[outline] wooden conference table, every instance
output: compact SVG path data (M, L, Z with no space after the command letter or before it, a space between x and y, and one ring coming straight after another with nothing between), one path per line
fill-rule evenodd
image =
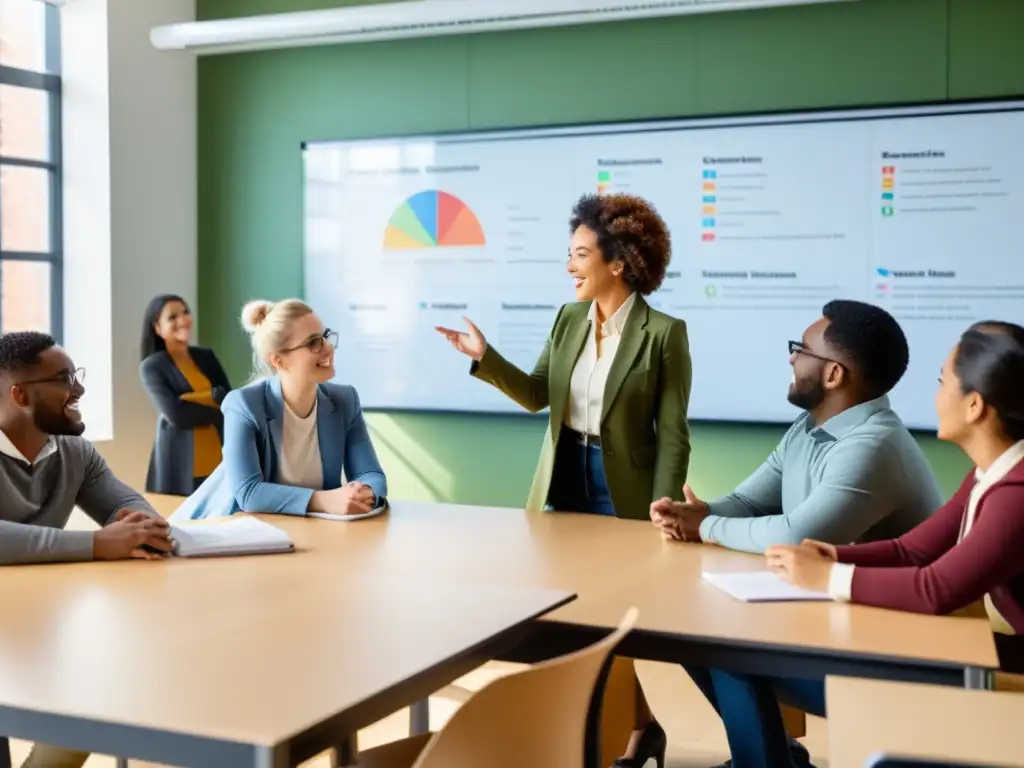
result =
M664 541L648 522L619 520L590 515L526 512L514 509L397 501L389 515L348 524L275 515L265 519L285 529L310 558L327 559L340 578L367 576L413 584L449 583L558 589L575 593L578 598L535 623L527 639L503 658L530 662L582 646L614 628L630 605L639 607L639 626L620 646L621 655L657 661L707 663L738 670L815 675L837 674L983 688L989 671L999 666L990 629L985 619L925 616L845 604L819 603L746 604L735 600L701 579L701 571L763 570L763 558L710 546ZM156 499L162 510L172 511L179 502Z
M320 551L255 557L28 566L3 569L0 579L0 735L108 754L194 768L281 768L298 764L331 747L345 751L357 731L430 694L516 645L530 621L573 598L564 591L403 579L347 566L344 541ZM311 546L310 536L302 536L301 548Z
M420 700L490 658L529 661L574 649L608 632L632 604L639 608L639 625L619 649L632 658L714 665L738 670L815 675L836 674L982 688L997 660L988 624L982 619L920 616L834 603L743 604L701 580L701 572L760 569L762 558L706 546L664 541L647 523L590 516L398 501L387 516L347 523L280 516L264 518L290 533L299 550L293 555L147 563L85 564L6 569L0 587L8 617L0 627L0 734L42 740L59 733L59 744L189 766L288 765L308 758L387 714ZM177 498L153 497L157 509L169 515L181 501Z

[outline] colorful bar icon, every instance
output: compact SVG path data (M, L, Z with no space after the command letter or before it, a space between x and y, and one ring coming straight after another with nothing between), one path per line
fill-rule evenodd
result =
M703 170L703 179L717 179L717 170Z
M716 213L716 206L712 205L704 205L702 208L702 213L705 214L712 215Z
M893 178L889 177L884 177L882 180L882 185L883 189L892 189L894 186L894 182Z
M702 235L702 241L707 242L714 241L716 235L712 232L703 232Z
M702 198L702 202L707 204L708 203L716 203L716 195L704 195Z
M714 192L716 188L715 182L704 182L702 187L704 191Z
M611 179L611 171L598 171L598 182L609 182Z
M894 215L894 210L892 206L882 206L881 212L884 217L890 217Z
M890 192L883 192L881 195L882 200L892 201L894 198L894 193Z
M883 166L882 171L883 175L894 175L895 171L895 166Z

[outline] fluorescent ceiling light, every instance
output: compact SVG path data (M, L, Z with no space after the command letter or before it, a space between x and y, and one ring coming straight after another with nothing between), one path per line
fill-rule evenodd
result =
M191 50L202 53L221 53L270 48L389 40L656 18L680 15L853 1L848 0L619 0L412 0L403 2L174 24L153 27L150 34L152 45L161 50Z

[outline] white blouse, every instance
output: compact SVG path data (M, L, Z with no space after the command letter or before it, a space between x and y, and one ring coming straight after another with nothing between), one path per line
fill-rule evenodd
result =
M284 416L280 456L281 460L279 482L284 485L319 490L323 489L323 472L318 437L317 420L318 406L314 400L314 407L306 417L300 417L285 403L283 409Z
M568 428L584 434L600 435L600 423L608 374L616 353L630 312L635 302L635 292L623 303L615 313L601 324L602 339L600 358L598 354L597 333L597 302L592 302L589 312L590 331L586 343L573 371L570 383L570 393L565 421Z

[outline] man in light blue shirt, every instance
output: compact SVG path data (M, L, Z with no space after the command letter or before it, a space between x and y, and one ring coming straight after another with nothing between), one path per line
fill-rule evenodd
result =
M823 316L805 331L800 341L789 341L790 364L794 368L787 399L806 411L794 422L767 460L729 495L709 503L703 502L685 485L683 503L662 499L651 505L651 520L669 537L685 541L703 541L757 554L775 543L798 543L807 538L837 544L898 537L919 524L944 503L933 473L920 447L890 406L887 395L907 370L909 351L905 335L896 320L882 308L854 301L836 300L824 305ZM750 728L727 728L732 756L741 764L760 754L757 709L742 704L758 700L748 680L720 671L687 666L688 673L717 711L742 712L751 722ZM805 768L811 763L804 746L790 739L792 764Z
M909 356L906 339L896 320L881 308L853 301L837 300L825 305L822 317L808 328L800 341L789 341L790 362L794 370L787 399L805 411L792 425L767 460L730 494L706 504L685 487L683 503L665 499L652 503L651 518L668 536L681 540L711 542L727 548L757 553L776 543L798 543L807 538L838 544L898 537L929 517L943 502L935 477L919 445L889 405L887 395L906 371Z

